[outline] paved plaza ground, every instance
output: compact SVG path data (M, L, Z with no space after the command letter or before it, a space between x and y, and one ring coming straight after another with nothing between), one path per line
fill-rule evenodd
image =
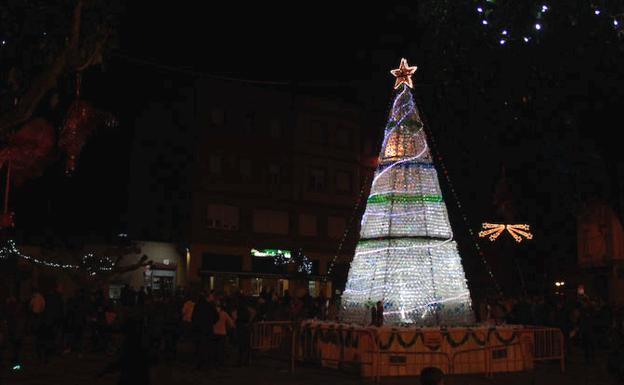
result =
M154 366L151 371L152 385L178 384L183 385L220 384L287 385L352 385L373 382L351 374L309 365L297 366L294 374L290 373L286 362L266 357L255 357L251 367L238 368L231 366L218 370L195 370L192 364L193 356L189 353L184 353L174 365L164 364ZM2 368L0 384L5 385L114 385L117 380L117 373L101 376L97 375L114 357L101 353L88 353L81 357L73 354L53 357L47 365L37 364L32 358L31 347L26 345L22 371L9 372L6 367ZM539 363L533 372L498 374L491 378L486 378L482 375L458 376L449 376L446 380L446 385L480 385L484 384L519 385L550 385L554 384L573 385L620 385L609 379L603 363L607 360L603 353L598 355L596 365L586 365L580 352L574 351L568 359L566 373L560 373L558 363ZM383 378L380 384L389 385L419 385L418 377L402 378Z

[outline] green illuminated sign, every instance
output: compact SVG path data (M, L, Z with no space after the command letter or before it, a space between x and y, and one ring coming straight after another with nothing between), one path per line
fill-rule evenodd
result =
M290 259L291 255L290 251L286 250L278 249L251 249L251 252L252 256L257 257L269 257L282 256L286 259Z

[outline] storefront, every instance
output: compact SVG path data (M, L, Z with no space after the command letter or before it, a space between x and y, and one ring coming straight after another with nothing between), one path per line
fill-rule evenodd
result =
M307 291L313 296L318 296L321 292L328 293L326 288L332 284L324 284L324 277L318 273L319 267L318 261L313 260L309 262L305 271L300 271L295 264L291 262L291 251L276 249L252 249L248 256L203 253L201 274L203 287L226 295L238 291L242 291L251 295L259 295L263 290L273 292L280 296L287 292L291 295L301 295ZM243 269L245 264L248 269ZM246 259L248 263L243 263Z
M164 295L170 295L174 294L176 286L176 272L177 266L175 265L160 263L154 263L150 266L146 266L144 272L144 284L145 288L149 288L154 293L158 293Z

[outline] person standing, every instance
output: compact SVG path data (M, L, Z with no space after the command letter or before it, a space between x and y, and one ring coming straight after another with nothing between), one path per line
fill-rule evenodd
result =
M194 302L190 296L184 303L182 307L182 330L184 338L190 338L192 329L191 325L195 304L195 300Z
M250 362L251 344L251 324L253 320L253 315L251 311L246 297L241 296L237 305L235 326L237 331L238 353L238 359L237 366L248 366Z
M5 312L7 331L7 337L11 350L11 361L10 363L11 367L20 367L20 355L24 334L25 324L26 322L22 307L15 297L12 296L6 299Z
M379 300L376 304L376 321L375 326L379 327L383 325L384 321L384 311L383 302Z
M377 309L375 305L371 306L371 319L370 326L376 326L377 324Z
M206 362L209 359L212 352L213 338L213 328L218 316L212 295L204 296L201 296L194 309L192 317L192 323L195 334L196 342L196 352L197 358L196 369L201 369ZM208 364L213 365L210 361Z
M435 367L426 367L421 370L420 376L420 381L421 385L444 385L444 377L443 373L439 368Z
M118 357L104 368L98 375L100 377L108 373L116 371L119 372L118 385L150 385L150 364L149 349L145 343L144 332L141 319L128 318L122 328L124 339Z
M45 305L45 300L42 294L35 288L29 302L29 306L32 318L32 328L34 335L36 356L40 363L47 363L47 356L46 337L47 331L44 317Z
M59 337L62 340L64 313L64 302L61 293L61 288L58 284L54 289L50 290L45 297L44 321L47 329L47 348L50 354L56 354L60 345Z
M180 317L180 313L177 301L172 297L167 297L164 301L164 308L163 310L165 315L163 332L164 336L164 349L165 357L169 363L175 360L177 355L177 346L179 335Z
M595 361L595 349L596 343L595 339L594 316L593 308L589 302L586 302L581 311L581 316L579 322L579 332L584 352L584 355L586 364L593 364Z
M221 304L217 304L216 308L218 316L218 321L214 324L213 329L215 343L216 355L216 362L218 366L223 366L225 362L227 329L235 326L233 321L229 314L225 310Z

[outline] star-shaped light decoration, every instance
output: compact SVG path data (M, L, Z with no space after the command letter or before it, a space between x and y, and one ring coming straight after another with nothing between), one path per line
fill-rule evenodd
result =
M506 229L509 233L518 243L522 241L523 237L529 240L533 238L533 235L530 231L530 226L526 224L501 224L483 223L482 225L483 231L479 232L479 237L483 238L484 237L489 236L490 241L495 241L502 232Z
M390 71L392 75L396 77L395 86L394 84L394 89L396 89L402 84L406 84L408 87L413 88L413 85L411 77L415 72L417 68L416 66L409 66L406 59L402 58L398 69L394 69Z

